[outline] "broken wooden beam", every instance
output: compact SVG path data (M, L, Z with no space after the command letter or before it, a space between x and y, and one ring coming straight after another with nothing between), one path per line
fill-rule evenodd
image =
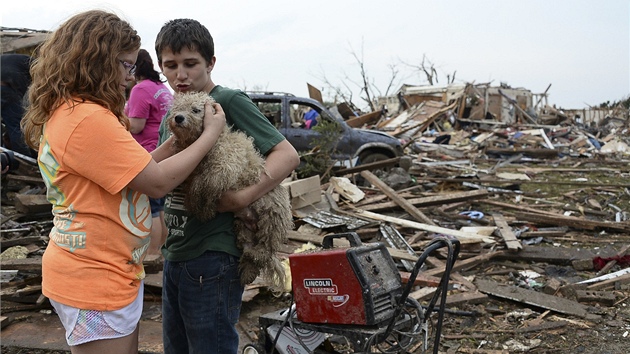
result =
M503 251L496 251L494 252L490 252L463 260L455 262L452 268L451 272L457 272L461 270L467 269L477 265L485 262L504 253ZM443 274L445 270L445 266L437 268L428 270L422 273L424 274L434 276L439 276Z
M552 215L537 213L532 213L518 212L514 215L517 219L543 224L567 226L576 229L595 230L600 228L625 232L630 232L630 224L626 223L588 220L576 217L560 215Z
M492 218L493 217L495 224L499 228L499 232L504 240L508 250L513 251L517 251L522 249L522 243L518 240L505 219L500 213L491 213Z
M484 242L493 243L494 240L486 236L440 227L397 218L383 215L366 211L360 209L356 209L355 212L358 216L376 220L385 221L406 227L418 229L452 236L457 238L462 243L477 243Z
M376 176L371 172L366 170L361 172L361 176L378 188L397 204L410 214L413 217L418 221L423 222L430 225L436 226L436 224L423 213L407 200L398 196L395 190L390 187L382 181Z
M479 279L475 282L479 290L484 293L501 298L522 303L539 307L560 313L571 315L583 318L594 316L589 314L587 306L581 304L575 301L570 300L519 287L512 285L506 285L492 281Z
M526 244L523 249L516 253L505 253L497 256L498 259L507 259L511 261L541 262L559 265L571 265L573 260L578 259L590 259L595 256L593 252L585 249L557 247L527 246Z
M447 193L440 194L435 196L414 198L407 199L407 202L416 207L424 207L449 204L459 202L471 200L476 200L486 198L488 195L488 191L484 189L479 190L475 190L463 192ZM380 203L373 203L375 204L361 206L361 210L372 211L376 211L394 208L399 205L394 202L384 202Z

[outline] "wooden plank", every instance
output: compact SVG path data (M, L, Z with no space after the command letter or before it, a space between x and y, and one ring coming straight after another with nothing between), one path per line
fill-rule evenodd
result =
M41 176L37 177L22 175L12 174L8 174L6 179L13 180L28 183L39 184L43 184L44 182Z
M612 222L588 220L570 216L559 215L551 215L536 213L517 212L515 215L518 219L544 224L567 226L575 229L594 230L599 228L625 232L630 232L630 224L618 222Z
M390 187L369 171L365 170L360 173L362 177L363 177L379 189L417 220L423 222L427 224L436 226L435 223L414 206L405 199L398 196L395 190Z
M364 170L371 170L380 169L398 164L401 158L399 157L395 157L389 159L378 161L371 163L366 164L362 164L358 166L336 170L333 169L332 174L335 176L343 176L352 174L360 172Z
M298 209L308 205L311 205L317 203L321 200L321 192L320 179L318 175L310 177L280 184L286 188L291 199L291 207L294 209Z
M378 214L356 208L355 212L359 217L363 217L371 219L390 222L405 227L413 228L452 236L457 238L462 243L474 243L485 242L492 243L495 241L486 236L440 227L411 221Z
M470 268L479 264L486 262L491 259L500 255L504 253L501 251L497 251L495 252L491 252L474 257L469 258L465 260L460 261L456 261L451 271L453 272L457 272L461 270ZM445 270L445 266L433 269L423 272L423 274L434 276L439 276L443 274Z
M324 104L323 98L320 90L308 83L307 84L308 91L309 93L309 97L323 104Z
M435 196L427 197L413 198L407 199L407 202L416 207L425 207L429 206L442 205L471 200L476 200L486 198L489 192L485 189L481 189L479 190L475 190L463 192L450 193L446 193ZM399 206L395 202L389 201L391 202L385 202L362 206L361 209L368 211L374 211L390 209Z
M41 257L31 257L33 258L18 259L0 260L0 267L4 270L16 270L20 271L41 272Z
M366 124L375 123L379 119L383 112L379 111L374 111L369 113L356 117L346 120L346 124L354 128L360 128L364 125Z
M608 287L613 288L615 284L619 284L621 285L626 284L630 284L630 273L629 273L617 277L601 281L587 286L587 289L592 290L599 290L603 289L608 288Z
M451 272L450 278L455 281L466 287L470 291L477 291L476 285L457 272ZM426 264L430 264L434 268L445 268L446 264L440 260L434 257L428 257L425 261Z
M498 259L507 259L513 261L540 262L561 265L571 265L573 260L578 259L586 259L595 257L595 254L590 250L574 248L554 247L547 247L538 245L536 246L523 246L523 249L516 253L505 253L497 256Z
M446 301L446 305L450 307L454 306L458 306L466 304L478 304L487 302L489 298L487 295L477 291L473 292L458 293L451 295L447 295ZM435 305L439 305L441 301L439 298Z
M565 327L569 323L566 321L547 321L542 324L533 326L529 326L523 327L516 329L516 333L526 333L544 331Z
M31 195L27 194L15 194L15 209L21 213L28 214L34 214L47 211L52 212L52 206L45 195L35 194Z
M495 223L495 225L499 227L499 231L506 244L508 250L515 251L522 249L521 242L518 240L503 216L499 213L491 213Z
M560 313L577 316L585 319L589 314L586 306L574 301L547 294L510 285L505 285L492 281L479 279L475 282L479 290L484 293L501 298L539 307Z
M422 273L418 273L414 281L414 286L431 287L437 287L441 280L440 278L426 275ZM403 284L407 284L410 280L410 272L404 272L400 271L401 279Z
M436 291L437 291L437 287L424 287L417 290L413 291L409 294L409 297L419 301L431 298Z
M27 245L32 243L47 242L50 238L47 236L24 236L26 237L21 237L13 239L5 240L0 241L0 249L4 249L18 245Z

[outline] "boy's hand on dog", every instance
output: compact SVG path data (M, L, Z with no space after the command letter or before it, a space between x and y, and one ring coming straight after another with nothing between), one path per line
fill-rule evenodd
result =
M258 230L257 223L259 219L259 216L252 207L247 207L241 210L234 213L234 215L237 219L241 220L244 224L250 231L255 232Z
M250 197L246 191L242 190L237 191L233 190L228 190L222 194L217 204L217 211L222 212L233 212L235 213L243 209L248 207L251 203Z

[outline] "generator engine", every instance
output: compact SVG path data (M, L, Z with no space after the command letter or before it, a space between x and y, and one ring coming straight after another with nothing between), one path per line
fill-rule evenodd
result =
M358 235L353 232L325 236L320 250L294 254L289 256L294 298L298 320L308 323L317 323L363 325L376 325L394 317L396 304L402 292L402 284L401 277L394 262L384 244L378 243L363 245ZM332 248L334 238L345 238L351 243L349 248Z

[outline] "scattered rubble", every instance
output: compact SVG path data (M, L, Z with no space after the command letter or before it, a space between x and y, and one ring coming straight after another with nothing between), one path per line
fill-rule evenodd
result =
M404 278L426 245L438 235L459 239L463 246L453 270L447 301L448 312L442 333L441 353L584 352L619 353L630 344L630 167L627 110L614 109L602 120L584 122L584 112L577 117L549 106L521 105L519 99L510 96L515 90L467 85L438 92L440 99L428 99L405 97L407 107L391 118L376 113L360 122L365 127L382 130L405 140L408 156L353 168L334 170L334 177L322 181L318 176L288 182L296 224L283 251L285 256L309 244L319 246L324 235L354 230L364 243L384 241ZM44 186L35 165L24 160L17 172L2 176L2 327L11 322L11 313L50 308L41 292L41 259L52 224ZM429 257L411 296L421 302L430 298L437 286L434 280L444 272L443 255ZM249 287L244 298L263 297L262 284ZM505 108L510 119L492 112L492 104ZM145 264L148 272L160 272L160 261ZM7 257L11 248L26 256ZM255 337L256 327L248 330ZM370 182L358 184L357 178Z

